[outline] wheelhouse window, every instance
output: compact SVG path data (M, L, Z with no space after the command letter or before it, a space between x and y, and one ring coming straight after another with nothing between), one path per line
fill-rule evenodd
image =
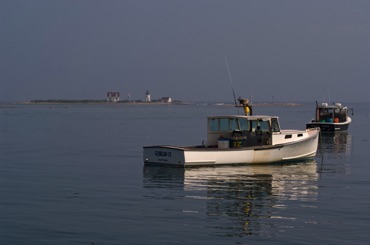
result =
M264 120L260 121L260 127L263 132L269 132L270 130L270 125L268 120Z
M334 112L334 118L338 118L339 122L340 120L341 122L346 120L347 110L347 108L336 108Z
M218 130L219 126L218 119L213 119L215 118L211 119L210 118L209 123L210 131L215 131L213 132L218 131L220 130Z
M251 121L252 132L258 131L269 132L270 130L270 125L268 120L264 120L258 119L259 120L255 120Z
M241 118L236 120L239 122L239 130L244 131L248 131L250 127L249 121L248 120L244 118Z
M221 118L220 120L219 118L219 131L228 131L229 129L229 119L225 118Z
M320 114L320 119L332 118L333 114L333 109L329 108L324 108L326 109L321 109Z
M236 130L243 131L248 131L250 127L249 121L247 119L241 118L211 118L213 119L209 119L209 127L210 131L215 132L219 131L220 132L232 131Z
M272 132L280 132L280 128L279 126L278 119L276 118L271 118L271 128Z

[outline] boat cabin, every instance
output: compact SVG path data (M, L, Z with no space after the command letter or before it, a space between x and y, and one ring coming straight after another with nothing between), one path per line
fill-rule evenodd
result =
M272 145L272 135L280 132L278 117L264 116L212 116L208 117L207 136L207 146L210 147L214 146L220 148L235 148L251 146Z
M321 105L317 105L316 107L315 120L317 122L338 123L342 122L346 122L347 118L348 108L343 106L339 103L336 103L332 105L328 105L328 103L322 103Z

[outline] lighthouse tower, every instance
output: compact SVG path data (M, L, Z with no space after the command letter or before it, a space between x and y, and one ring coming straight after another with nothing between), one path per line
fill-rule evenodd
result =
M146 103L147 102L151 102L151 98L150 93L149 91L146 91L145 98Z

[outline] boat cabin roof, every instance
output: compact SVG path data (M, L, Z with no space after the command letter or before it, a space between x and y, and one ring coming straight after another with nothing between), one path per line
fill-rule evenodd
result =
M222 116L222 115L220 116L209 116L208 119L225 118L231 118L229 119L236 118L241 118L249 120L270 120L272 118L278 118L278 116L274 116L258 115L251 116L237 115L226 115Z
M337 103L330 105L327 103L322 103L318 105L317 104L317 108L321 109L325 109L325 108L329 109L333 109L340 108L344 109L348 108L344 106L340 103Z

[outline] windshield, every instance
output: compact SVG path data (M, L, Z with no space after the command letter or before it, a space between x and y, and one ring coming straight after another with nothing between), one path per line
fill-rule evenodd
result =
M247 119L243 118L213 118L209 120L209 127L210 131L232 131L236 130L243 131L248 131L250 127L250 123Z

